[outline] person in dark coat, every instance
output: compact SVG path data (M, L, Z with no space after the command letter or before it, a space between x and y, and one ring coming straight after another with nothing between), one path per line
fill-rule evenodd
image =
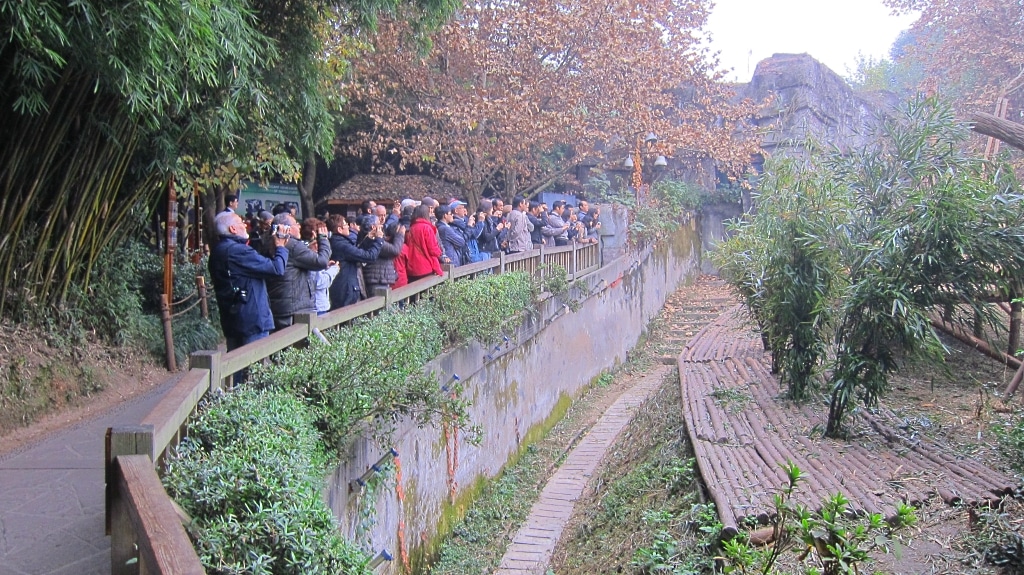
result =
M339 215L332 215L327 222L331 230L331 246L333 257L341 265L341 270L329 290L332 310L358 302L361 296L359 277L360 267L377 259L383 243L383 232L379 230L379 226L373 226L365 236L371 240L360 247L357 243L357 237L352 234L346 218Z
M434 211L437 222L437 229L441 247L453 267L457 267L469 262L467 241L462 232L452 226L454 215L448 206L438 206Z
M367 292L367 296L372 296L376 287L388 287L399 281L395 263L404 245L406 228L395 222L389 227L385 225L385 240L382 244L380 251L376 260L366 265L363 270Z
M274 320L271 312L265 279L283 276L290 254L285 246L290 239L274 237L268 233L263 242L274 246L273 255L267 258L247 244L248 236L245 224L237 213L225 211L217 215L215 222L220 241L213 247L208 264L220 314L221 325L229 351L265 337L274 329Z
M539 245L544 244L544 237L542 231L544 225L544 220L541 213L542 207L539 202L530 201L529 205L529 209L527 213L527 217L533 228L530 233L531 241L532 245Z
M300 313L315 313L316 278L309 272L316 272L327 268L331 258L331 250L325 225L317 228L317 241L318 249L315 253L302 241L300 228L291 212L284 212L274 217L274 223L278 228L278 234L283 234L285 229L290 237L286 246L289 252L288 262L283 276L270 279L267 283L268 293L276 329L282 329L293 324L293 315Z

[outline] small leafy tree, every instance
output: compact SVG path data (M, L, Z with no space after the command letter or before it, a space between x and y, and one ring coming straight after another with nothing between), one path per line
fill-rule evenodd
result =
M836 234L850 283L837 305L839 321L835 337L836 358L830 383L832 387L826 435L840 435L842 419L852 406L855 396L870 406L887 390L889 375L898 369L898 361L908 353L942 360L944 348L930 322L929 314L939 310L964 309L962 317L985 318L998 328L985 301L993 289L1006 290L1019 270L1024 250L1021 233L1024 222L1017 182L1007 173L962 150L969 135L966 126L956 121L951 107L934 99L919 98L907 104L900 118L886 122L877 144L850 156L833 156L828 167L833 176L845 182L850 192L850 208Z
M956 323L981 318L998 327L985 301L993 290L1011 294L1024 268L1024 215L1019 188L1010 171L963 152L969 131L956 121L951 108L933 98L919 98L905 105L899 117L886 121L874 144L847 156L834 152L799 163L794 160L769 165L757 213L735 227L735 236L723 244L717 259L724 275L744 296L773 355L773 367L790 386L790 396L802 397L813 372L809 366L832 350L827 436L841 435L843 418L859 401L872 406L886 392L889 378L908 354L942 360L944 348L931 325L929 314L944 312Z
M732 223L732 236L721 243L712 257L720 267L723 276L737 286L762 331L765 346L771 351L774 373L779 373L791 399L804 400L813 386L815 371L825 356L831 322L832 303L843 283L834 232L838 224L835 218L842 210L842 194L837 192L838 184L814 167L816 156L808 159L782 158L770 160L761 183L758 213Z

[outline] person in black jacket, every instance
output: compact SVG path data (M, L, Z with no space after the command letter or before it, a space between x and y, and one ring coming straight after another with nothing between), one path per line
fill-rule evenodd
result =
M208 264L220 313L221 326L225 336L228 352L265 337L274 329L274 319L271 312L265 279L283 276L290 253L284 246L289 242L288 236L278 237L267 234L263 242L274 247L272 257L265 257L247 244L248 236L245 224L237 213L225 211L215 216L216 228L220 240L212 249Z
M401 253L404 244L406 228L396 222L389 226L385 226L385 240L381 245L380 252L375 260L367 264L363 269L365 283L367 291L367 297L373 296L375 288L382 287L388 287L397 281L398 277L394 262Z
M531 200L527 213L527 217L533 228L530 233L531 239L531 243L536 246L540 245L544 243L544 237L542 231L545 221L542 215L542 204Z
M359 302L361 295L361 291L358 274L360 266L375 261L379 255L383 242L383 232L378 225L372 225L365 235L368 240L362 248L357 243L357 238L351 234L348 222L344 216L334 215L328 219L328 225L331 231L331 246L333 257L341 265L341 270L329 290L332 310Z
M283 229L287 230L290 237L286 246L289 256L283 277L269 278L267 286L271 309L274 316L275 328L279 330L292 325L294 315L300 313L315 313L316 278L310 273L326 269L331 258L331 249L328 239L326 226L322 226L317 229L317 240L318 250L314 253L301 238L301 231L292 213L286 212L274 217L274 223L278 228L278 234Z

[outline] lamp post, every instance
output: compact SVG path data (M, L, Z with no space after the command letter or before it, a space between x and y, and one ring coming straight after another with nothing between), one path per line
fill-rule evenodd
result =
M644 132L637 132L634 136L635 144L631 155L627 157L623 164L624 167L632 168L630 183L637 195L637 201L639 203L644 184L643 179L643 158L646 156L654 156L657 150L656 145L658 140L657 135L652 132L648 133L642 141L640 135ZM667 166L667 160L664 155L658 154L654 161L654 167L658 168Z

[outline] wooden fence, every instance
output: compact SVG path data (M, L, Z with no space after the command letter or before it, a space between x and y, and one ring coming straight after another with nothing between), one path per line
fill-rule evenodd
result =
M448 269L445 275L426 278L394 290L382 290L370 298L323 315L303 314L295 316L294 325L230 352L204 351L191 354L189 369L142 421L140 425L112 427L106 432L106 527L111 539L111 570L112 574L197 575L205 572L183 526L190 520L164 491L159 475L164 458L180 441L190 416L207 393L221 389L235 373L297 343L360 317L376 313L394 304L416 300L433 287L446 281L488 273L534 272L545 264L558 264L567 270L570 281L594 272L602 266L600 244L572 244L564 247L542 248Z

